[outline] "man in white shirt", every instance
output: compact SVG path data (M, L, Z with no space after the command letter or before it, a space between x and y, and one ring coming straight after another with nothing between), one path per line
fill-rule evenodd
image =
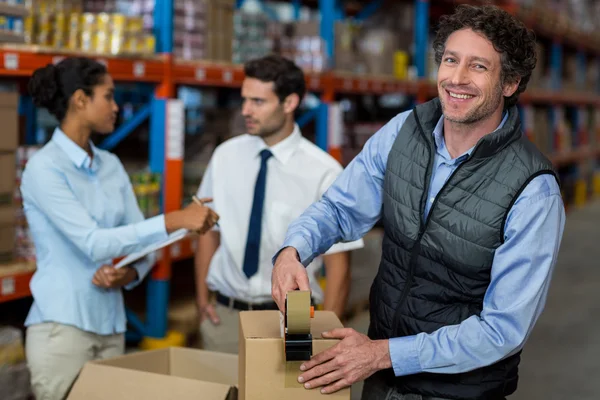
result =
M219 226L199 238L195 262L196 267L197 299L200 315L200 329L204 348L208 350L238 353L238 312L243 310L278 309L272 299L271 290L272 255L277 251L284 241L288 225L313 203L317 201L342 171L341 165L331 156L303 137L294 120L294 113L300 104L305 93L305 79L303 73L293 62L277 56L269 56L246 63L242 93L243 103L242 114L245 119L247 134L232 138L216 148L204 176L198 192L199 198L213 198L213 209L220 215ZM313 301L341 316L345 306L350 282L348 250L363 247L363 240L333 245L323 258L314 260L307 268ZM326 288L324 294L314 276L324 261L326 274ZM216 292L216 305L210 302L209 290Z

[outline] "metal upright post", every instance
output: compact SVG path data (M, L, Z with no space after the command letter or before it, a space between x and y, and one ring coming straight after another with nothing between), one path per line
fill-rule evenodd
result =
M319 6L321 15L320 32L325 48L325 55L327 63L327 72L329 72L334 58L334 29L336 10L336 0L319 0ZM333 83L331 79L324 79L324 89L316 120L316 145L327 152L328 148L327 138L328 136L328 112L329 104L334 101Z
M428 47L429 35L429 0L416 0L415 11L414 39L415 41L415 63L418 78L422 80L427 78ZM419 88L417 98L417 103L421 103L427 100L427 93L426 85L420 85Z
M164 79L155 92L151 105L150 128L150 163L150 171L162 175L162 184L161 207L163 212L171 211L175 206L172 197L178 195L171 190L171 185L178 186L173 180L181 180L181 174L177 175L177 170L167 160L165 149L166 145L167 115L168 99L174 97L174 88L172 76L173 0L156 0L154 13L155 33L157 40L157 51L166 55L167 61ZM157 339L165 338L167 331L167 320L171 267L170 256L168 248L162 251L161 259L155 267L148 282L147 291L147 303L146 336Z

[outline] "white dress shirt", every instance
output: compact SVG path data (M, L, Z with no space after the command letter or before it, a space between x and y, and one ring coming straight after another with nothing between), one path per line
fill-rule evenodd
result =
M319 199L342 171L342 167L335 159L302 136L296 125L293 132L289 137L269 148L262 138L246 134L229 139L216 148L210 161L198 191L198 197L213 197L213 202L210 206L220 215L219 226L214 228L220 233L220 245L210 263L207 282L209 288L226 296L252 303L271 301L271 284L272 258L284 241L289 224L300 215L306 208ZM248 280L242 269L255 185L261 162L260 152L267 147L273 154L268 163L262 225L258 272ZM307 268L313 297L318 304L323 302L323 293L314 275L323 264L321 257L317 257ZM354 242L334 244L326 254L356 249L364 246L364 242L360 239Z

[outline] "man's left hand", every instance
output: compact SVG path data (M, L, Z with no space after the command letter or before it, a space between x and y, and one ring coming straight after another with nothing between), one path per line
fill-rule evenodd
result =
M389 351L388 340L381 340L373 341L366 336L350 328L344 328L322 333L323 338L330 339L341 339L341 341L329 349L318 354L301 366L301 370L305 372L299 377L298 381L304 384L305 388L312 389L323 386L322 393L334 393L359 381L365 380L377 371L392 367Z

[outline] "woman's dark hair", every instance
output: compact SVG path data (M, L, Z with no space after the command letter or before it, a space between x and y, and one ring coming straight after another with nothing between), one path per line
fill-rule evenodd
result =
M70 97L80 88L87 96L92 96L93 92L93 87L101 83L104 76L107 72L106 68L103 64L87 58L81 57L67 58L55 65L51 64L36 70L29 82L28 87L29 92L36 106L45 108L61 122L64 118L68 109Z
M278 55L270 55L250 61L245 64L244 70L247 77L257 79L263 82L274 82L274 90L280 101L284 101L286 97L293 93L297 94L301 102L306 92L305 82L305 78L302 70L295 64L291 61Z
M501 56L501 80L502 84L513 82L520 78L520 82L517 91L511 96L505 98L505 109L516 104L520 93L524 92L537 62L536 51L536 39L534 33L530 30L519 20L500 8L491 5L479 6L460 5L456 9L455 13L441 17L438 30L433 45L436 63L440 65L445 49L446 41L451 34L462 29L471 29L475 32L482 34L490 41Z

